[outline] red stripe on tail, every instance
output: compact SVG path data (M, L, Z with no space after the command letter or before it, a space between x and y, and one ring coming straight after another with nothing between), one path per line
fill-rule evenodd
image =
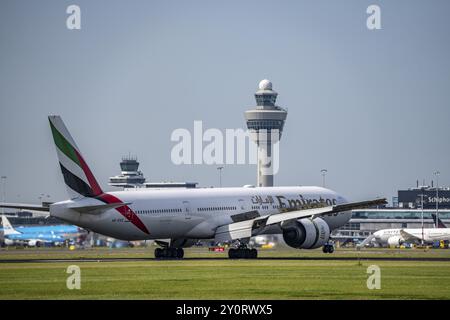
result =
M122 206L115 209L120 213L128 220L145 233L149 234L149 231L137 215L137 214L133 212L133 210L126 205ZM121 200L110 194L104 193L100 195L99 194L98 199L103 201L109 204L114 203L123 203Z
M88 166L79 152L74 148L75 153L78 158L82 168L87 178L91 188L93 190L94 196L98 196L102 194L103 194L103 192L95 178Z

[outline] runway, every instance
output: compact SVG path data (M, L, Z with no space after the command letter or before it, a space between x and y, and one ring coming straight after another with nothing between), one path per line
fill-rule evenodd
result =
M226 252L212 252L204 248L188 248L184 259L165 260L155 259L151 248L138 248L116 249L97 248L71 251L64 249L10 249L0 250L0 283L0 299L22 298L47 299L189 299L332 299L341 298L362 299L448 299L450 295L450 250L411 251L399 250L368 250L364 253L351 250L337 250L332 254L325 254L318 250L308 252L289 250L261 250L259 259L229 259ZM383 275L383 290L366 290L367 269L372 265L378 265ZM82 290L65 290L69 276L67 268L72 265L79 266L82 279Z
M150 258L81 258L59 259L8 259L0 260L0 263L67 263L94 262L98 263L103 262L124 262L167 261L203 261L232 260L226 257L205 258L199 257L194 257L179 259L159 259L148 257ZM436 258L428 257L263 257L255 259L235 259L233 260L246 261L254 261L258 260L267 261L281 260L290 261L408 261L415 262L413 261L432 262L450 262L450 257L434 257Z

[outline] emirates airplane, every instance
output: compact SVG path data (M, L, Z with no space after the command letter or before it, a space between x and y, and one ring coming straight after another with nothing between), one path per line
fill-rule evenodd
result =
M334 249L330 241L330 233L350 220L352 209L363 208L386 203L386 199L376 199L367 201L348 203L344 197L329 189L318 187L266 187L212 188L141 190L110 192L103 192L62 120L60 116L49 116L50 125L63 177L71 198L67 200L51 204L47 207L34 205L3 203L1 207L49 211L50 215L100 234L123 240L141 240L154 239L162 247L155 250L155 258L183 258L184 254L183 248L191 246L200 239L213 239L219 243L228 242L234 244L228 254L230 258L257 258L257 250L247 247L250 237L263 234L281 234L289 246L300 249L311 249L323 247L323 251L331 253Z

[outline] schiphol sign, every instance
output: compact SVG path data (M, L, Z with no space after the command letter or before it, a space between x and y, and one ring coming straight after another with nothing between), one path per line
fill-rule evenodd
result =
M450 190L439 190L437 195L435 189L427 190L422 191L418 189L412 190L398 190L398 197L399 203L403 203L404 205L408 203L414 203L417 208L421 208L421 194L424 193L423 201L423 205L425 209L432 209L436 207L436 204L438 204L439 208L446 209L450 209Z
M436 204L436 202L438 202L440 206L442 204L448 206L450 205L450 197L441 197L437 198L436 196L432 197L428 197L426 198L426 202L429 203Z
M436 206L436 202L440 208L446 209L450 208L450 192L448 191L439 191L438 197L436 197L436 192L434 191L427 191L423 194L425 194L424 199L424 208L428 209L437 207ZM418 195L417 198L417 203L420 208L420 195Z

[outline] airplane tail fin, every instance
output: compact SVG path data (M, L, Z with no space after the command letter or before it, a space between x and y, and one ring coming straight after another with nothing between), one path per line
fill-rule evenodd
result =
M5 215L2 215L2 220L4 235L6 236L14 234L19 234L21 233L16 230L15 230Z
M87 164L82 156L80 151L65 125L60 116L54 115L48 116L54 141L56 146L56 150L64 180L70 195L74 198L82 196L85 197L95 197L103 194L103 192Z
M434 225L438 227L436 228L447 228L447 227L442 221L440 218L438 218L436 214L433 213L431 214L434 222Z

